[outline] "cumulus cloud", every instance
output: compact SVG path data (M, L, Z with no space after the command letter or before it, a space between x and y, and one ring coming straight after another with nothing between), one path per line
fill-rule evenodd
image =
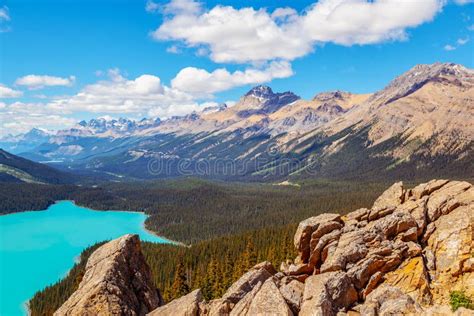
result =
M158 11L160 7L159 4L158 4L151 0L146 1L145 10L150 13L153 13Z
M8 134L13 132L18 133L26 132L33 128L37 128L60 129L74 124L76 120L72 118L64 116L60 114L54 113L43 103L31 103L15 102L10 104L0 103L0 135Z
M230 89L239 86L250 84L259 84L271 81L276 78L285 78L294 75L291 66L287 61L270 62L268 66L262 69L250 68L243 71L236 71L232 73L222 67L211 72L205 70L192 67L188 67L181 70L171 82L172 87L182 91L197 94L210 94Z
M251 63L282 59L289 61L307 54L312 51L315 45L330 42L343 45L370 44L393 40L403 40L407 38L406 30L431 20L440 11L445 3L445 0L422 0L414 1L380 0L371 1L361 0L322 0L308 7L303 13L299 14L292 8L278 8L272 12L262 9L255 9L246 7L238 9L228 6L218 5L207 11L200 3L190 0L173 0L164 7L164 22L152 34L154 39L181 41L189 47L207 48L213 61L221 63L231 62L242 63Z
M462 45L464 45L468 43L469 42L469 38L459 38L456 42L457 44L461 46Z
M457 39L456 43L452 45L453 44L448 44L443 47L445 51L451 51L455 50L461 46L462 46L468 43L469 41L469 37L465 37L467 38L461 38Z
M193 0L173 0L164 6L164 10L162 11L166 14L185 15L193 15L198 14L201 10L201 3L198 2Z
M4 5L3 7L0 7L0 33L5 33L11 31L11 26L10 28L9 23L11 19L8 7Z
M177 54L181 52L180 48L178 46L174 45L171 46L166 49L166 50L168 53Z
M215 105L214 101L209 103L215 93L238 86L249 84L257 84L270 81L275 78L284 78L293 74L290 63L286 61L272 61L257 68L249 66L246 70L230 72L222 67L211 72L199 68L189 67L182 70L176 75L169 86L163 84L158 76L146 74L130 79L121 73L119 69L108 69L106 79L87 85L74 95L55 97L44 99L40 96L35 96L41 103L29 103L17 102L9 104L1 103L0 120L0 134L8 130L22 132L34 127L46 127L50 129L64 128L76 122L72 117L77 113L89 112L94 113L98 116L108 115L136 117L158 117L165 118L177 115L182 115L201 110L204 106ZM0 96L5 97L20 97L22 92L0 85ZM33 87L45 85L44 81L22 81L18 80L17 84L21 83ZM208 101L201 104L201 100Z
M0 21L10 21L11 19L9 14L9 10L7 6L2 6L4 7L0 8Z
M85 111L96 113L116 113L118 114L127 113L138 116L158 116L165 117L170 115L178 115L186 113L199 107L192 96L179 90L162 85L160 78L156 76L145 74L131 80L124 77L117 69L109 70L109 79L100 81L94 84L85 86L80 92L70 97L60 98L53 100L48 104L48 108L64 112Z
M0 84L0 98L13 98L20 97L24 94L21 92L23 91L15 90L4 85Z
M16 85L25 86L32 90L39 89L49 86L72 86L75 81L75 77L71 76L67 78L58 77L45 75L28 75L17 79L15 82Z

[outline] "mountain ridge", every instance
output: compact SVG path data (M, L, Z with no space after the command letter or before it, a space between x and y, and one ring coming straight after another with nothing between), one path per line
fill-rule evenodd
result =
M21 155L37 159L38 155L45 159L62 160L62 164L74 169L92 169L102 172L122 172L126 175L132 172L139 177L176 176L180 173L174 166L168 174L150 175L147 165L154 159L174 164L178 160L188 161L191 167L204 159L213 170L216 159L230 160L235 164L233 168L255 163L263 157L267 162L250 168L239 178L267 180L299 176L310 169L318 172L308 176L332 177L338 175L357 176L357 172L371 177L380 174L401 173L414 176L428 169L446 177L456 172L455 166L470 166L472 158L474 126L474 71L453 63L436 63L431 65L418 65L393 80L384 88L372 94L355 94L338 90L319 93L310 100L304 100L291 92L274 93L269 86L257 86L250 90L233 106L223 106L164 120L144 119L137 123L125 119L82 122L87 126L91 125L99 131L93 135L80 136L66 131L59 132L45 143ZM229 178L221 169L208 172L202 176ZM277 176L273 175L275 167L287 168ZM355 155L360 158L346 160L342 158ZM348 169L340 164L350 164Z
M15 155L11 154L0 148L0 182L21 182L45 184L47 183L52 184L58 184L73 183L72 175L67 174L49 166L31 161Z

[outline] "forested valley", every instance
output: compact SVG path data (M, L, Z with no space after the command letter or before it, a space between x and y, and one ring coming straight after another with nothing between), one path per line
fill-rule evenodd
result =
M203 240L268 227L277 227L298 222L303 219L324 212L334 212L343 213L368 205L389 185L384 183L361 183L324 181L320 180L303 182L298 186L280 186L269 184L251 184L212 182L195 179L182 179L165 181L126 183L111 183L96 187L86 187L65 185L13 184L0 184L0 209L4 214L26 210L41 210L58 200L73 200L79 205L98 210L114 210L141 211L149 215L145 225L149 230L173 240L189 244Z

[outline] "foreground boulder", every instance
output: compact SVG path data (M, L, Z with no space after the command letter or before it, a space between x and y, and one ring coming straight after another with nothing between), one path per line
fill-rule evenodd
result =
M147 315L150 316L164 316L168 315L185 316L197 316L199 311L199 303L203 301L203 297L201 291L198 289L194 291L163 306L159 307Z
M159 295L153 284L150 269L145 260L141 251L140 242L138 235L126 235L102 246L93 253L87 261L85 273L79 287L65 303L55 312L55 316L66 315L144 315L158 307L160 303Z

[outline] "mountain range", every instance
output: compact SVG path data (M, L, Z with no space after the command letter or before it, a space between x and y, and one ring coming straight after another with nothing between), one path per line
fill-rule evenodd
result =
M179 117L148 119L136 121L123 118L110 120L103 118L82 121L72 128L55 132L34 129L23 135L0 138L0 147L35 161L53 163L57 167L75 172L111 175L118 178L147 178L198 175L222 178L257 180L289 179L302 177L345 178L386 177L391 175L408 178L416 177L429 172L430 176L463 176L474 173L472 156L474 133L474 71L461 65L450 63L437 63L429 65L418 65L393 80L383 89L371 94L357 94L341 91L322 92L310 100L304 100L290 91L277 93L267 86L255 86L233 106L221 105Z

